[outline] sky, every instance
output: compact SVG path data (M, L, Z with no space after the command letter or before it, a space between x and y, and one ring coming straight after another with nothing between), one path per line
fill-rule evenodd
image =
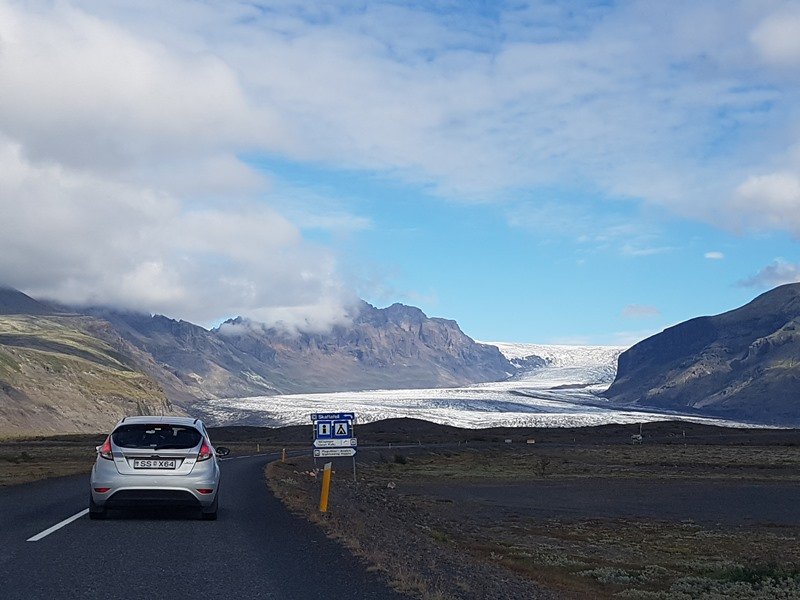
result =
M264 2L156 0L0 1L0 282L32 295L75 304L104 304L184 319L209 327L237 314L295 331L322 331L353 318L360 298L380 307L399 302L418 306L429 315L455 319L469 336L486 341L628 345L689 318L734 309L774 286L800 280L800 5L795 1L486 1Z

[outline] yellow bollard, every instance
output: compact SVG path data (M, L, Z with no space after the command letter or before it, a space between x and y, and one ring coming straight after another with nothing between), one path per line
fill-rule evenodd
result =
M331 473L332 463L329 462L324 465L323 473L322 488L319 508L320 512L327 512L329 492L330 490Z

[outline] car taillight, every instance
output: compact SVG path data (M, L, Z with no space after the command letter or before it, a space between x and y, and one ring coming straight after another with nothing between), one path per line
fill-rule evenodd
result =
M207 460L211 458L213 454L210 444L204 439L199 452L197 460L198 462Z
M197 488L197 491L201 494L209 494L213 492L214 491L213 488Z
M108 487L97 487L93 489L95 490L94 491L98 493L106 493L111 489Z
M100 447L98 451L99 456L105 459L113 460L110 436L108 436L105 441Z

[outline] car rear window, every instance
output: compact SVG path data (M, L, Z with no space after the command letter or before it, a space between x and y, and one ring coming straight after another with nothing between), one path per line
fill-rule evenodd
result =
M185 449L192 448L200 443L202 436L198 430L191 426L162 424L131 424L129 425L122 425L113 432L112 437L113 442L119 447L126 448L177 449Z

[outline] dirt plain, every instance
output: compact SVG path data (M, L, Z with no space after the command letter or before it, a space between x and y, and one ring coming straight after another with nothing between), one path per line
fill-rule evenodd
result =
M350 459L337 459L328 513L318 511L320 481L311 454L311 425L279 428L233 427L210 430L214 444L231 447L233 456L286 450L294 458L268 466L267 483L288 507L315 522L410 596L432 600L494 598L626 598L652 600L800 598L800 430L732 429L673 422L644 424L641 443L633 443L639 426L622 425L569 429L511 429L463 430L405 418L357 426L359 450L355 483ZM0 486L55 476L88 472L104 433L0 440Z
M631 443L639 427L614 426L569 430L488 430L469 433L470 439L449 439L447 445L428 447L413 444L413 424L408 424L406 437L384 447L359 450L356 482L349 459L337 459L328 513L318 512L319 479L313 459L304 457L270 465L267 479L274 492L291 508L318 523L376 570L383 571L397 588L420 598L622 598L694 600L800 598L800 431L728 429L681 423L645 424L641 443Z

